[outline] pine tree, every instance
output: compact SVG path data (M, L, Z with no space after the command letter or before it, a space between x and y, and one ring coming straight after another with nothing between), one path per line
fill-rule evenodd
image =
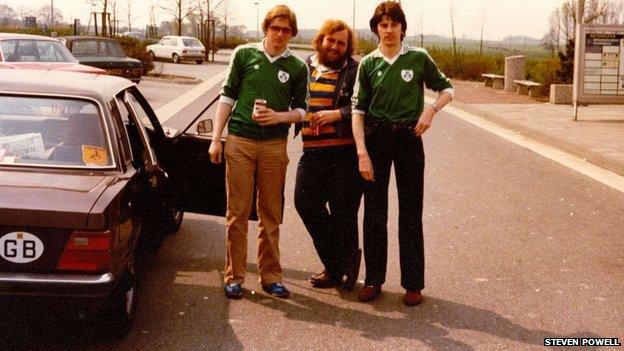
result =
M574 68L575 44L575 39L569 39L566 44L566 48L565 53L559 52L560 69L557 71L557 75L561 82L565 84L572 84L573 80Z

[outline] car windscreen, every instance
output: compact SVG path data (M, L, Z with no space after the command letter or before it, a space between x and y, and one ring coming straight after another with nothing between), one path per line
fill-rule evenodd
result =
M201 47L202 45L200 41L194 38L189 38L191 39L182 39L184 46L191 47Z
M72 53L76 56L105 56L124 57L126 56L123 50L119 44L115 41L103 40L75 40L72 45Z
M93 169L110 168L114 166L110 147L100 110L93 101L63 98L0 95L0 166L34 166L64 168L78 168Z
M78 62L63 44L57 41L47 40L17 39L13 40L4 40L0 42L0 46L3 54L5 62Z

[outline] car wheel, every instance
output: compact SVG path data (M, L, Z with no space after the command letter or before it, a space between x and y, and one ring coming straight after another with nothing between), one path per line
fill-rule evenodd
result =
M176 54L174 53L172 56L172 62L176 64L179 63L180 63L180 57Z
M133 258L130 263L127 271L117 289L112 295L108 305L104 309L104 315L102 321L105 323L104 330L108 336L115 339L119 339L127 335L130 331L136 315L137 287L137 277L135 263Z
M148 54L149 60L154 61L156 60L155 55L153 51L149 51Z
M184 212L176 209L172 209L166 216L164 220L163 226L169 235L170 234L177 232L180 228L183 220Z
M200 65L203 63L203 60L196 60L196 62L199 66Z

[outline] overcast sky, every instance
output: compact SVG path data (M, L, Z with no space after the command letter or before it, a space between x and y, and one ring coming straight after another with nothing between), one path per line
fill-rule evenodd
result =
M401 0L408 19L408 35L415 34L415 24L420 12L424 13L424 33L435 34L451 37L449 5L453 1L455 10L455 32L458 37L478 38L479 32L478 23L484 8L487 18L484 34L485 39L497 40L510 35L524 35L540 39L547 32L547 18L556 7L560 6L563 0L408 0ZM317 28L324 19L329 17L340 18L351 24L353 20L353 0L259 0L260 21L268 9L277 4L287 4L297 13L299 28ZM241 24L253 31L256 27L256 5L254 0L224 0L230 3L230 17L228 23ZM88 22L90 7L85 0L53 0L55 8L60 9L66 22L74 18L79 18L84 25ZM133 27L144 27L148 20L150 6L175 2L175 0L132 0ZM380 1L376 0L355 0L355 24L357 28L366 28L375 7ZM51 0L0 0L0 4L5 4L17 10L22 6L37 8L50 4ZM128 0L117 0L118 16L122 26L126 25ZM156 16L158 22L172 18L161 10ZM189 3L201 3L205 4L205 0L182 0ZM220 0L211 0L214 5Z

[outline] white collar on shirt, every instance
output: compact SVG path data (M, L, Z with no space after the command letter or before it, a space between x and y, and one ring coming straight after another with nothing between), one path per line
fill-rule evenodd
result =
M382 58L391 65L402 55L406 54L410 51L410 47L408 45L404 44L403 44L398 54L391 58L389 58L383 54L381 50L379 44L378 48L371 53L374 57L380 57Z
M276 61L280 58L287 58L292 55L290 48L287 46L284 51L280 54L273 57L268 54L264 45L266 39L264 39L259 43L258 43L256 47L260 51L264 53L268 60L272 63Z

